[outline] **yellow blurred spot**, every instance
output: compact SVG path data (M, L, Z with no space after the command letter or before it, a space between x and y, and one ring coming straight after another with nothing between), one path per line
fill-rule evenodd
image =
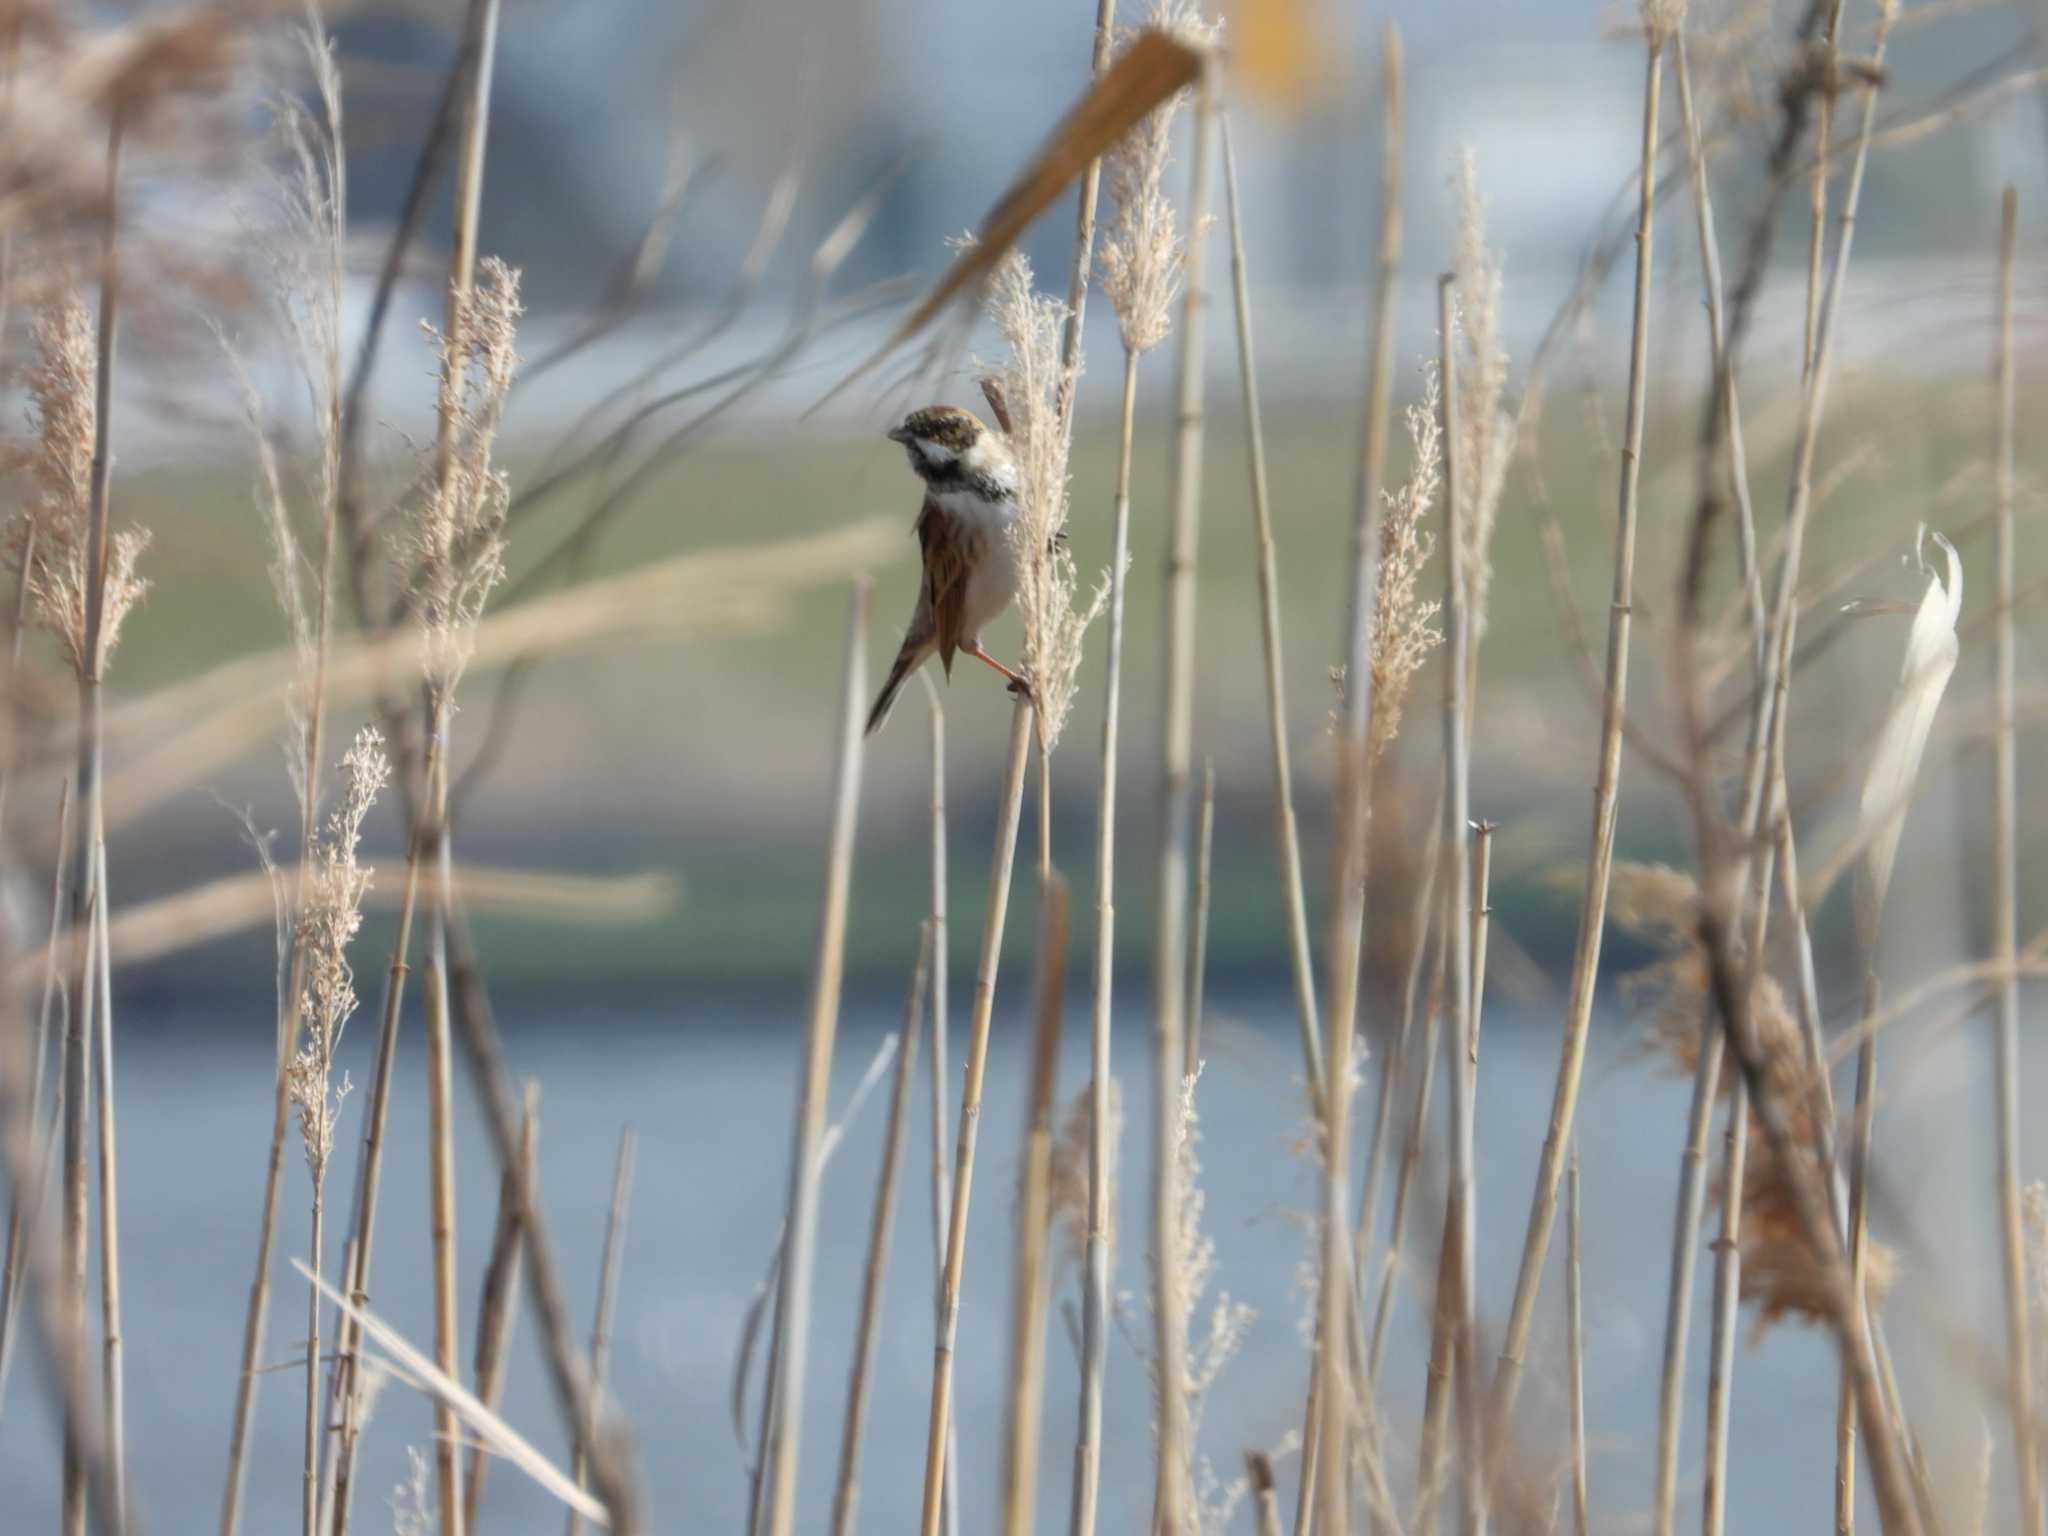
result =
M1233 65L1232 72L1251 98L1266 109L1291 114L1313 104L1328 89L1334 78L1334 58L1321 0L1233 0L1223 42Z

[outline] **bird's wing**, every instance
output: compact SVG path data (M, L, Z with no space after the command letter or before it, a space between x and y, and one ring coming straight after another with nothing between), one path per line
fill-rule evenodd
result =
M963 636L969 570L973 560L972 535L932 497L926 497L916 525L922 551L923 583L919 617L929 623L943 664L949 675L953 657Z

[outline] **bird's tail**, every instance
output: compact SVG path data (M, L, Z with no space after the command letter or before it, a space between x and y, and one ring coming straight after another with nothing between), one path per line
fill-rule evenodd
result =
M866 724L865 733L870 736L877 731L888 717L899 691L928 653L928 648L906 642L899 651L888 676L871 710Z

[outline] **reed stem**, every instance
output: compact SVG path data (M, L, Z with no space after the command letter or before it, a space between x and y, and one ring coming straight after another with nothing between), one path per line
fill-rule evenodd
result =
M588 1487L590 1447L597 1431L596 1406L602 1399L609 1365L628 1211L636 1157L637 1135L630 1123L621 1132L609 1205L589 1357L591 1417L577 1433L573 1459L573 1475L579 1489ZM581 1536L582 1512L572 1507L568 1517L567 1536Z
M501 1399L512 1331L516 1319L521 1281L522 1244L515 1179L501 1178L499 1211L480 1293L474 1366L475 1396L495 1412ZM537 1081L529 1081L525 1090L520 1137L520 1159L529 1180L538 1176L537 1148L540 1089ZM480 1445L472 1449L464 1490L464 1529L476 1530L486 1472L493 1457Z
M1189 1536L1190 1469L1186 1424L1186 1300L1174 1264L1180 1245L1176 1185L1176 1111L1184 1070L1189 857L1192 827L1192 720L1196 625L1196 586L1203 435L1203 320L1206 301L1203 273L1215 84L1213 62L1205 57L1197 83L1185 248L1175 424L1168 482L1169 532L1165 564L1165 626L1155 941L1153 957L1154 1084L1151 1201L1155 1407L1158 1445L1154 1519L1163 1536Z
M2015 344L2016 190L2008 185L2002 197L1999 255L1999 296L1994 443L1995 581L1996 624L1993 663L1995 730L1992 803L1993 845L1992 957L1999 970L1994 1050L1996 1169L2006 1321L2007 1394L2023 1530L2033 1536L2043 1530L2043 1510L2034 1411L2025 1250L2020 1218L2020 1130L2019 985L2017 971L2017 850L2015 536L2016 351Z
M1570 1151L1567 1175L1567 1266L1566 1270L1567 1344L1570 1363L1570 1390L1572 1498L1575 1536L1588 1536L1591 1527L1585 1406L1585 1357L1582 1296L1581 1186L1576 1139Z
M1311 1102L1322 1100L1321 1026L1317 1001L1290 762L1276 553L1273 533L1233 141L1227 112L1217 113L1222 146L1239 374L1246 435L1256 552L1256 573L1276 834L1294 994ZM1201 1024L1198 1013L1190 1019L1190 1039L1195 1038Z
M882 1307L900 1166L908 1134L910 1085L913 1078L932 959L934 924L928 919L921 927L919 947L906 1002L864 1267L841 1443L831 1525L832 1536L854 1536L859 1493L859 1459L871 1387L871 1375L881 1333Z
M1722 1232L1717 1242L1711 1365L1708 1394L1706 1472L1703 1521L1703 1536L1722 1536L1726 1522L1729 1433L1737 1317L1741 1299L1741 1241L1748 1132L1748 1089L1739 1073L1732 1082L1726 1119Z
M1031 1071L1027 1085L1027 1135L1017 1221L1007 1432L1003 1467L1003 1529L1006 1536L1027 1536L1035 1529L1045 1344L1050 1301L1048 1254L1056 1079L1064 997L1069 897L1064 880L1054 875L1041 884L1039 947Z
M1675 1504L1685 1369L1695 1282L1698 1237L1705 1196L1705 1177L1713 1109L1719 1090L1725 1044L1721 1033L1706 1022L1701 1032L1675 1208L1658 1407L1658 1429L1652 1516L1657 1536L1669 1536L1677 1529Z
M1631 629L1639 475L1645 423L1663 37L1653 30L1646 51L1629 384L1620 469L1612 596L1610 606L1601 728L1588 867L1582 899L1558 1071L1514 1293L1494 1380L1494 1417L1504 1433L1520 1383L1558 1201L1562 1170L1576 1112L1598 974L1615 842Z
M930 987L932 1026L929 1079L931 1106L933 1293L935 1340L943 1324L942 1290L951 1184L948 1151L952 1141L947 1103L949 1039L948 985L950 964L947 913L948 862L947 858L945 721L942 698L927 669L919 669L930 710L931 870L931 956ZM948 1428L943 1475L944 1527L949 1536L956 1536L959 1529L956 1439Z
M1096 892L1092 990L1088 1225L1084 1256L1081 1381L1070 1536L1094 1536L1099 1501L1103 1399L1109 1335L1111 1160L1110 1138L1111 1042L1115 947L1115 852L1120 701L1138 354L1126 348L1124 355L1105 647L1104 710L1097 793Z
M1215 778L1213 758L1205 756L1197 833L1194 885L1192 938L1189 947L1187 984L1187 1036L1184 1058L1192 1071L1199 1068L1206 976L1208 937L1211 907L1211 882L1215 809Z
M935 1352L920 1530L922 1536L936 1536L940 1521L951 1418L954 1361L972 1180L994 998L1031 739L1032 709L1021 697L1014 705L992 862L991 878L970 1022L970 1035L947 1229L946 1256L940 1280L940 1325Z
M762 1455L769 1472L766 1529L772 1536L790 1536L796 1527L796 1484L820 1189L819 1143L824 1135L831 1067L837 1031L862 766L862 703L866 688L865 626L871 595L871 583L857 580L851 597L835 757L832 827L794 1132L781 1282L778 1292L776 1330L782 1341L774 1388L775 1414Z

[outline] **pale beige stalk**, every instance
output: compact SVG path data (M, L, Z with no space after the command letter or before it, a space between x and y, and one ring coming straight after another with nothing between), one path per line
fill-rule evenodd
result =
M821 1178L818 1147L824 1133L832 1060L837 1031L863 754L862 713L866 690L865 628L872 586L865 578L856 582L850 603L839 720L835 738L833 809L825 888L806 1029L800 1096L795 1115L781 1281L777 1297L776 1332L782 1343L772 1390L776 1411L762 1455L768 1473L765 1529L773 1536L791 1536L796 1527L796 1488Z
M1173 1109L1179 1098L1184 1069L1189 856L1192 827L1192 717L1196 630L1196 567L1200 512L1203 421L1203 258L1215 85L1213 60L1205 57L1198 83L1185 249L1175 430L1168 482L1169 533L1164 570L1166 593L1155 941L1153 954L1154 1122L1151 1202L1155 1397L1158 1455L1155 1501L1157 1523L1165 1536L1187 1536L1191 1490L1185 1404L1179 1385L1186 1376L1186 1300L1168 1257L1180 1248L1173 1173L1176 1141Z
M947 852L945 719L941 694L927 667L919 672L930 710L930 731L931 981L932 1046L930 1052L932 1253L935 1338L943 1323L942 1288L950 1204L949 1148L951 1141L947 1103L949 1038L948 867ZM949 1427L945 1451L944 1484L944 1525L948 1536L956 1536L959 1529L957 1455L955 1440Z
M914 1073L933 951L934 923L929 919L920 927L920 943L906 1000L864 1265L846 1404L842 1419L841 1443L831 1525L832 1536L854 1536L858 1503L860 1448L866 1422L873 1368L881 1333L882 1305L900 1169L909 1127L909 1092Z
M1721 1536L1726 1527L1729 1434L1737 1316L1741 1299L1741 1242L1748 1132L1748 1088L1740 1074L1735 1075L1730 1091L1724 1143L1722 1228L1717 1242L1712 1347L1707 1410L1706 1478L1703 1499L1703 1536Z
M514 1179L506 1176L501 1181L498 1217L480 1294L474 1366L475 1395L495 1412L501 1400L510 1342L520 1297L523 1243L518 1218L517 1191ZM540 1090L538 1081L528 1081L524 1097L520 1142L521 1164L529 1181L538 1176L537 1149ZM490 1458L480 1445L472 1449L464 1489L464 1528L474 1531Z
M2015 286L2018 193L2009 185L2002 196L1999 254L1999 295L1994 442L1995 586L1993 680L1995 723L1992 798L1993 844L1992 959L1999 968L1994 1063L1996 1170L2006 1322L2007 1395L2016 1475L2025 1531L2040 1532L2043 1520L2026 1287L2026 1257L2020 1215L2020 1136L2019 985L2017 970L2017 772L2016 768L2015 473L2016 411Z
M1321 1030L1316 993L1296 814L1294 805L1286 707L1276 551L1273 534L1233 142L1227 112L1218 113L1218 127L1222 143L1239 375L1246 435L1256 553L1256 574L1276 836L1296 1012L1310 1074L1311 1102L1322 1098L1315 1044ZM1199 1029L1199 1017L1190 1017L1190 1037Z
M1595 994L1614 851L1631 629L1639 479L1648 383L1649 311L1664 33L1653 26L1647 44L1640 156L1631 353L1619 490L1602 715L1588 866L1583 890L1558 1072L1532 1199L1531 1212L1494 1382L1494 1414L1504 1433L1520 1383L1558 1201L1562 1170L1575 1116Z
M72 922L80 934L104 900L95 874L104 780L101 684L107 653L109 596L110 426L119 281L116 253L118 189L125 112L117 108L112 117L105 159L105 206L100 254L101 282L96 334L92 451L82 572L84 587L80 644L76 653L80 732L76 778L79 811L73 830ZM89 994L96 966L89 946L80 959L65 1034L64 1195L65 1303L72 1338L83 1338L88 1243L84 1136L93 1018ZM87 1454L69 1416L63 1438L61 1530L65 1536L83 1536L87 1518ZM120 1432L110 1424L107 1431L115 1497L110 1527L120 1529L123 1516L125 1471L118 1462ZM102 1252L102 1263L118 1267L118 1251Z
M1673 1223L1660 1382L1652 1518L1655 1536L1671 1536L1676 1528L1676 1495L1686 1353L1688 1346L1713 1109L1719 1091L1724 1049L1722 1031L1707 1027L1699 1044Z
M948 1221L945 1262L940 1279L940 1328L935 1350L920 1528L921 1536L936 1536L940 1523L951 1416L954 1361L974 1160L1000 950L1005 926L1031 732L1032 708L1021 698L1013 708L985 919L970 1022L970 1035Z
M1064 880L1051 875L1040 885L1040 920L1031 1072L1027 1081L1027 1132L1017 1214L1016 1256L1013 1271L1008 1405L1002 1480L1002 1529L1006 1536L1027 1536L1035 1529L1046 1332L1050 1303L1049 1237L1056 1078L1064 994L1069 898Z
M1083 1282L1081 1387L1069 1536L1094 1536L1099 1499L1103 1400L1109 1334L1111 1041L1115 935L1114 879L1121 680L1138 352L1125 347L1105 644L1104 716L1098 769L1094 946L1092 971L1089 1194Z
M1569 1157L1567 1179L1567 1252L1566 1285L1571 1431L1570 1447L1574 1536L1590 1536L1590 1507L1585 1409L1585 1356L1582 1297L1581 1187L1576 1139Z
M1215 775L1213 759L1205 755L1197 826L1192 935L1189 947L1186 987L1187 1005L1187 1038L1184 1057L1191 1070L1198 1070L1201 1059L1200 1048L1205 1000L1208 938L1212 890L1211 886L1215 811Z
M573 1458L573 1477L579 1489L588 1488L590 1444L596 1433L596 1405L602 1400L609 1366L628 1211L636 1157L637 1133L629 1123L621 1131L609 1205L589 1355L591 1417L578 1431ZM584 1520L582 1509L572 1504L568 1515L567 1536L580 1536Z

